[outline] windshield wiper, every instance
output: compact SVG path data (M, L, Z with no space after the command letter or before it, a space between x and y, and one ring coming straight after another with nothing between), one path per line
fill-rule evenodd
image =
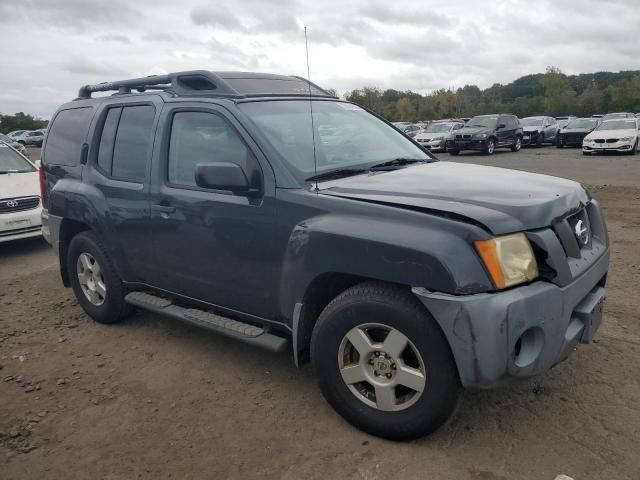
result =
M325 172L306 178L305 181L325 180L341 178L366 172L368 170L362 169L350 169L346 168L344 169L336 169Z
M0 171L0 175L3 174L16 173L20 173L20 171L18 170L8 170L4 171Z
M387 161L371 166L369 170L372 171L376 171L391 170L400 167L416 163L427 162L432 161L428 159L402 158L397 158L392 160Z

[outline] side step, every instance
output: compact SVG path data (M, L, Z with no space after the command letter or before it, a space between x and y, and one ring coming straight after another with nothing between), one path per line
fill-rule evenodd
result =
M288 343L287 339L269 333L262 328L225 317L203 310L181 307L173 304L171 300L163 298L144 292L130 292L125 298L126 302L137 307L153 312L165 315L197 325L229 337L275 352L279 352L285 349Z

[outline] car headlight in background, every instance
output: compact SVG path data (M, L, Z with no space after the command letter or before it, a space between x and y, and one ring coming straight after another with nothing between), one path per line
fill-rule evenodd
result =
M629 142L629 141L633 140L633 137L622 137L624 138L620 138L619 141L625 142Z
M483 139L487 137L487 134L485 133L481 133L483 134L475 134L474 133L473 138Z
M526 236L522 232L482 241L476 241L475 246L489 273L496 288L502 289L532 280L538 277L538 268L534 253Z
M444 139L446 137L441 136L439 137L432 138L432 141L440 141Z

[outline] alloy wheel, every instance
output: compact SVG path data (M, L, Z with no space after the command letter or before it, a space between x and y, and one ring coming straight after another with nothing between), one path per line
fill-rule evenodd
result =
M419 399L426 386L426 376L425 365L419 352L413 343L399 330L383 324L365 324L352 328L344 337L338 349L338 363L342 379L356 398L369 406L382 411L399 411L410 407Z
M101 306L105 300L107 291L103 276L101 267L94 257L90 254L85 252L79 255L77 262L77 274L80 286L85 296L90 303L96 306Z

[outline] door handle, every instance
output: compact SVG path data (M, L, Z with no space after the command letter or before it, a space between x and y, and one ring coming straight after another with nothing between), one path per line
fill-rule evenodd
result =
M170 214L175 212L176 208L172 206L164 205L152 204L151 206L151 210L166 214Z

